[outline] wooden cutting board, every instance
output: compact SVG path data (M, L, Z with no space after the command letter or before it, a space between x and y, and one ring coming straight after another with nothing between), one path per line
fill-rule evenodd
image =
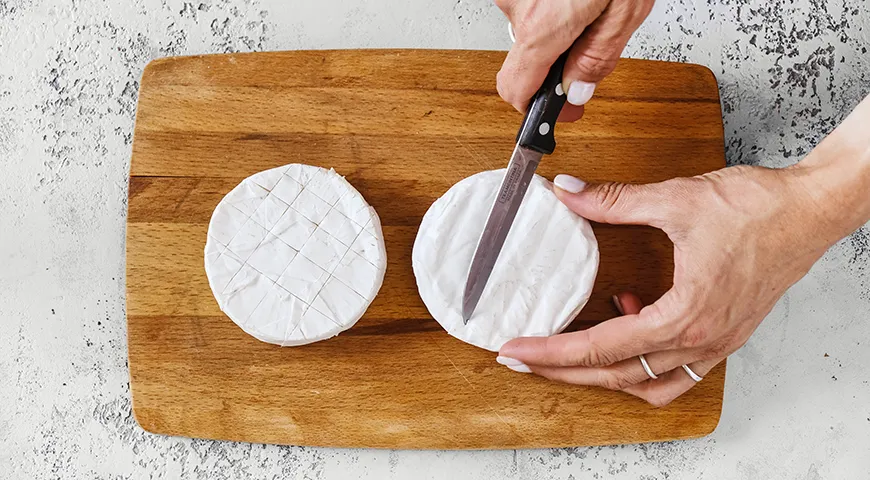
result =
M505 167L522 117L497 96L494 79L505 53L473 51L357 50L262 53L160 59L149 64L142 77L131 169L127 234L127 301L129 362L134 416L145 430L161 434L283 444L359 447L448 449L530 448L642 442L703 436L716 428L721 409L725 368L722 363L692 390L660 410L624 393L565 385L511 371L495 362L495 354L463 343L447 335L429 315L417 292L411 265L412 246L420 220L431 203L458 180L483 170ZM208 220L220 198L251 173L291 162L336 168L364 195L383 220L389 266L379 295L359 324L334 339L302 347L283 348L259 342L242 332L220 311L208 287L202 260ZM566 171L589 181L651 182L707 172L724 166L723 133L716 79L707 68L691 65L623 59L615 73L600 85L583 121L556 127L557 151L543 160L538 173L549 178ZM600 270L592 298L571 328L582 328L617 315L609 299L616 291L633 290L650 303L670 287L672 276L672 246L662 233L651 228L595 225L601 252Z

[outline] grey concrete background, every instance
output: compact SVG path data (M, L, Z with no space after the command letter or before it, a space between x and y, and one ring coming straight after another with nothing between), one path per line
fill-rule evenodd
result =
M487 0L355 0L228 0L193 2L153 0L0 0L0 479L62 478L77 479L263 478L277 476L296 479L358 478L557 479L867 478L870 465L870 230L866 227L837 245L783 298L749 343L729 360L724 411L718 430L708 438L692 441L631 446L524 451L464 452L407 452L278 447L159 437L144 433L131 417L125 347L124 286L124 238L126 183L139 77L146 62L156 57L210 52L326 48L393 47L508 49L509 43L502 14ZM729 163L781 166L796 162L870 90L870 4L862 0L660 0L649 20L632 41L626 55L698 63L709 66L718 76L722 94Z

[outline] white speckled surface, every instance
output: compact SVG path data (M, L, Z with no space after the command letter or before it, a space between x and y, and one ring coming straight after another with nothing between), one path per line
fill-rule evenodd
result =
M165 438L144 433L131 418L126 361L124 303L124 238L126 183L139 75L149 59L167 55L237 51L320 48L399 47L506 49L509 45L503 16L488 0L413 1L401 0L226 0L198 3L159 0L0 0L0 478L128 479L212 478L377 479L393 478L560 479L865 478L870 465L870 227L834 246L805 279L789 291L749 343L730 359L722 424L711 437L695 441L629 446L531 451L467 452L400 452L296 448ZM864 0L660 0L650 19L629 45L630 56L696 62L714 69L721 85L729 162L781 166L795 162L870 90L870 5Z

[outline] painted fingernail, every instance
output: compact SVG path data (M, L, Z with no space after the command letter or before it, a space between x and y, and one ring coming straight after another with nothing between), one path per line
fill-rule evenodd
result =
M585 105L590 100L594 93L597 84L577 80L571 83L568 90L567 101L573 105L578 106Z
M524 365L514 366L510 366L506 367L513 371L520 373L532 373L532 372L529 367L523 364Z
M529 367L520 361L509 357L499 356L496 359L497 363L505 366L514 371L522 373L532 373Z
M612 295L612 300L615 306L621 315L625 315L624 310L620 301L617 295Z
M497 356L496 360L499 364L510 367L511 366L524 366L524 363L520 361L510 357L502 356Z
M557 187L570 193L578 193L586 187L586 183L578 178L564 174L559 174L554 179L554 183Z

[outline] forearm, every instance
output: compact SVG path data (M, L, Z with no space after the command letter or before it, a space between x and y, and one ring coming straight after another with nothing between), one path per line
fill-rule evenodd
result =
M833 243L856 230L870 220L870 96L867 96L841 125L793 169L799 182L821 225L827 227L828 243Z

